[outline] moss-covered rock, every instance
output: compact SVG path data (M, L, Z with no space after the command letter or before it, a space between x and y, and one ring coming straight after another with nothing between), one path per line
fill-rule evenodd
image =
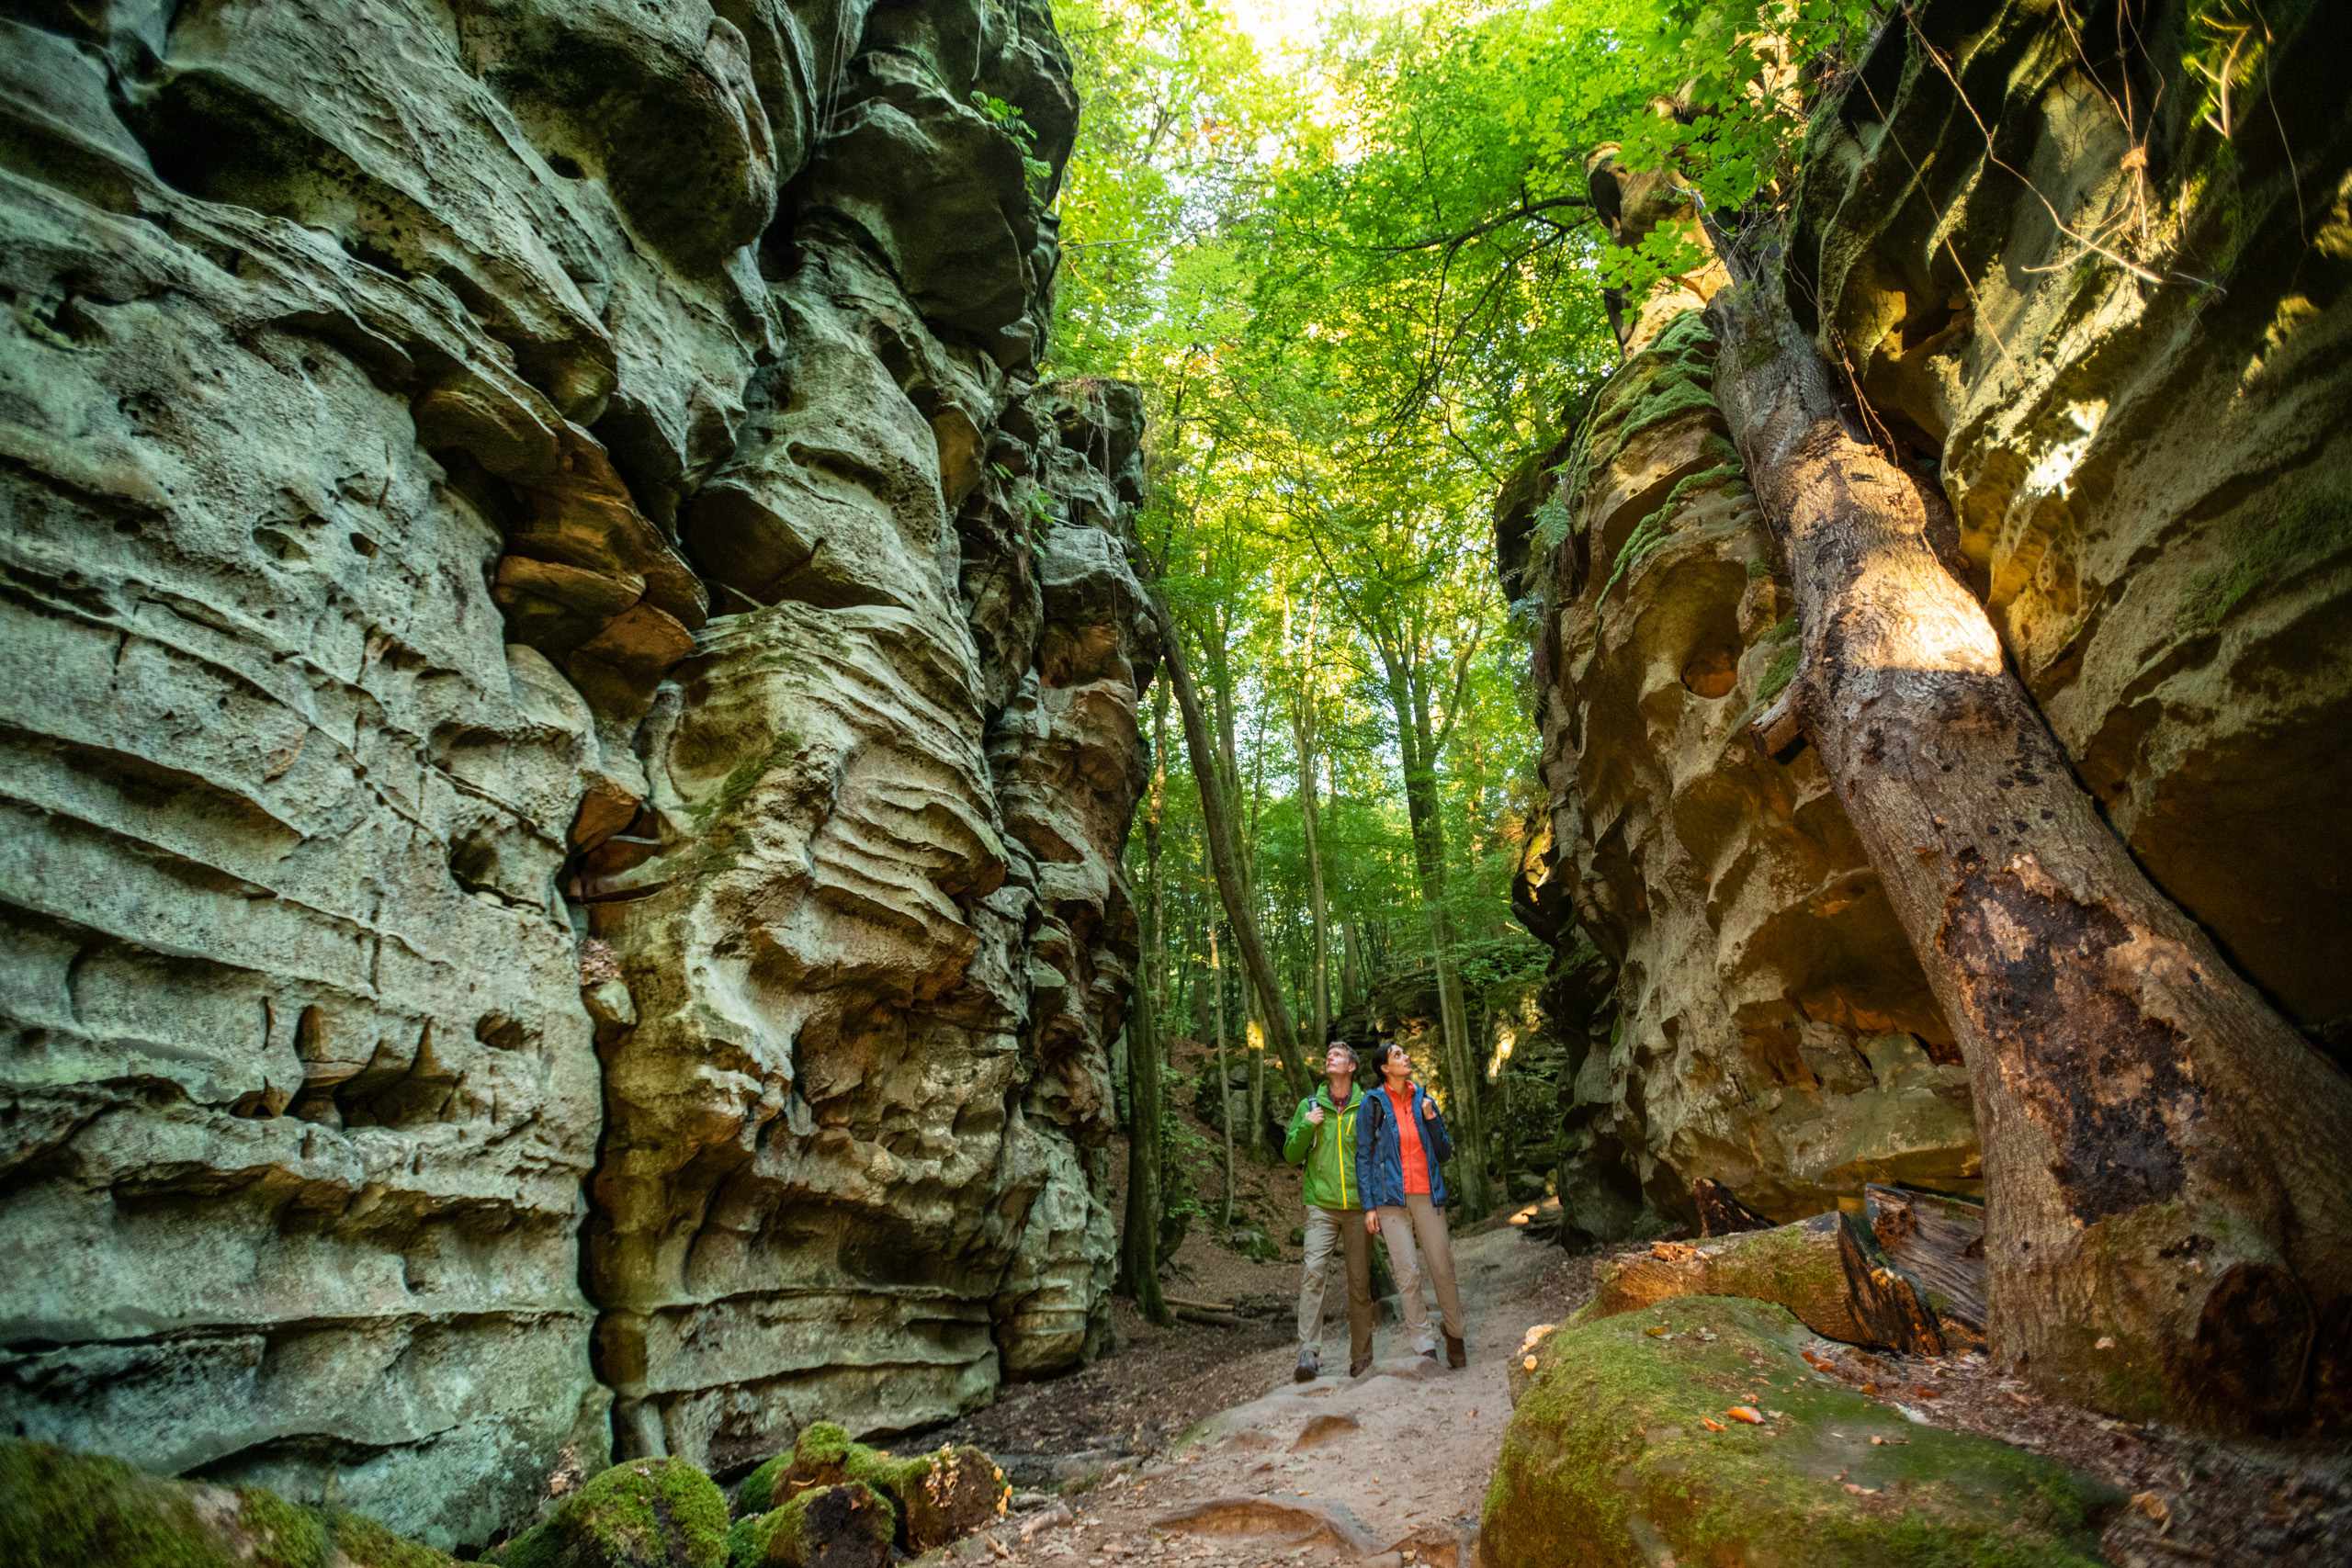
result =
M700 1470L679 1459L641 1459L612 1467L587 1483L547 1520L507 1543L494 1557L502 1568L718 1568L729 1557L728 1503L715 1483Z
M2098 1563L2097 1521L2119 1498L2055 1462L1985 1438L1928 1427L1814 1373L1798 1354L1812 1337L1785 1309L1752 1300L1695 1296L1642 1312L1565 1326L1531 1349L1539 1366L1513 1415L1485 1506L1482 1539L1490 1568L1540 1568L1570 1559L1593 1568L1649 1564L1669 1551L1678 1561L1830 1568L2064 1568ZM1765 1414L1758 1426L1726 1416L1735 1404Z
M978 1447L947 1447L904 1458L857 1442L838 1424L820 1421L804 1429L791 1451L763 1463L738 1485L734 1504L738 1516L757 1515L784 1505L810 1489L856 1483L871 1487L892 1509L899 1545L918 1553L957 1539L1001 1516L1011 1495L1001 1469Z
M737 1522L727 1539L728 1568L880 1568L888 1560L896 1532L897 1511L883 1493L862 1482L816 1485L796 1492L773 1510Z
M155 1478L115 1459L74 1454L39 1443L0 1442L0 1537L14 1568L457 1568L446 1553L401 1539L372 1519L349 1513L305 1507L257 1488L234 1488Z

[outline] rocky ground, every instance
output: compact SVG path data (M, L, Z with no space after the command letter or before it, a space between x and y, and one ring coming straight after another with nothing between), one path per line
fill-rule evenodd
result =
M1405 1351L1394 1323L1383 1322L1376 1368L1364 1378L1290 1382L1294 1348L1283 1322L1255 1319L1240 1328L1144 1325L1121 1303L1121 1348L1080 1374L1023 1388L942 1435L990 1446L1020 1486L1015 1511L1001 1524L951 1549L949 1560L1023 1568L1102 1568L1129 1562L1231 1568L1266 1564L1474 1564L1478 1517L1510 1412L1505 1376L1530 1325L1563 1320L1589 1297L1597 1253L1566 1254L1503 1222L1455 1241L1470 1326L1471 1366L1460 1371L1430 1369ZM1816 1341L1817 1375L1858 1390L1921 1424L1987 1436L2072 1463L2118 1498L2100 1542L2109 1562L2130 1568L2184 1563L2337 1563L2352 1518L2346 1460L2299 1447L2207 1442L2041 1401L1979 1356L1906 1359ZM1250 1277L1283 1284L1294 1264L1246 1264ZM1344 1325L1327 1324L1327 1354L1343 1355Z

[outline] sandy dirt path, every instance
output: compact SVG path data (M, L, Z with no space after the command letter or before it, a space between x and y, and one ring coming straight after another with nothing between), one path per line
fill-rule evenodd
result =
M1290 1382L1290 1352L1259 1352L1250 1359L1266 1369L1261 1393L1202 1421L1160 1456L957 1544L953 1561L1046 1568L1125 1563L1196 1564L1207 1568L1266 1564L1467 1564L1482 1498L1509 1415L1504 1366L1531 1324L1553 1319L1573 1303L1550 1299L1543 1278L1563 1255L1508 1226L1455 1241L1456 1268L1468 1316L1470 1365L1455 1371L1411 1354L1396 1325L1383 1325L1374 1367L1359 1380L1329 1373L1306 1385ZM1345 1324L1327 1325L1326 1361L1345 1364Z

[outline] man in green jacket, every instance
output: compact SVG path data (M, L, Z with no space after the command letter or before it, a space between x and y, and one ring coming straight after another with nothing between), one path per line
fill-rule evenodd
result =
M1327 1270L1335 1242L1341 1249L1346 1272L1351 1343L1351 1376L1360 1375L1372 1362L1374 1321L1370 1251L1356 1168L1357 1116L1365 1096L1353 1083L1358 1060L1349 1045L1334 1043L1326 1054L1327 1083L1299 1103L1285 1134L1284 1154L1290 1164L1303 1167L1303 1197L1306 1209L1304 1269L1298 1308L1299 1353L1294 1378L1302 1383L1317 1377Z

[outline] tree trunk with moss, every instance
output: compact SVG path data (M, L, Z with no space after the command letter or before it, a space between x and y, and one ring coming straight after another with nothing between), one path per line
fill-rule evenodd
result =
M2015 674L1984 608L1951 570L1955 535L1942 497L1863 437L1832 390L1820 356L1792 323L1778 282L1744 277L1708 307L1720 344L1714 386L1798 599L1802 656L1794 679L1756 731L1769 750L1801 734L1813 742L1965 1055L1984 1154L1993 1348L2044 1389L2127 1416L2171 1416L2224 1427L2346 1423L2352 1356L2352 1201L2339 1167L2352 1138L2352 1084L2227 964L2210 939L2150 882L2100 815Z

